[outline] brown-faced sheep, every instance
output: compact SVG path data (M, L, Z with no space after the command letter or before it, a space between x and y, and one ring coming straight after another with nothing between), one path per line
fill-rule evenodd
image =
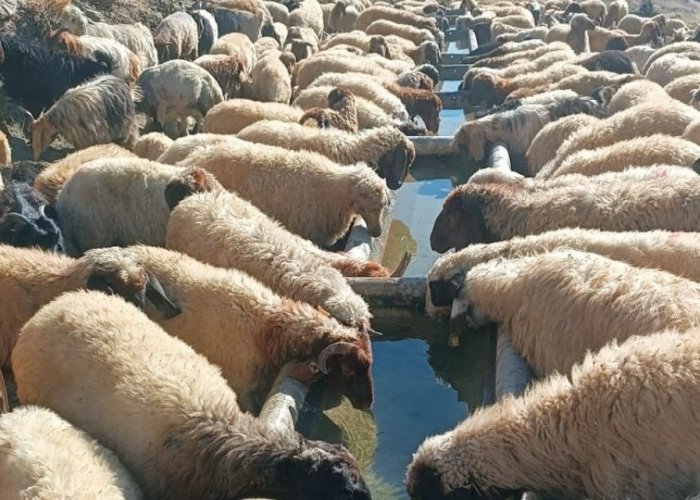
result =
M243 64L245 71L250 74L257 61L257 54L253 43L247 35L240 33L230 33L221 37L215 42L210 51L210 55L220 55L237 56Z
M356 408L369 408L373 400L371 368L372 354L368 334L340 324L326 313L308 304L281 297L245 273L238 270L227 270L203 264L190 257L174 251L152 247L140 246L128 248L159 282L167 296L173 300L179 312L170 318L148 308L146 313L168 333L182 340L213 363L221 367L223 376L236 393L241 409L257 414L277 375L284 364L293 359L318 359L334 386L349 397ZM212 309L224 320L211 323ZM205 334L197 325L208 324Z
M162 133L157 132L153 132L141 136L136 143L133 150L136 155L142 158L154 161L158 159L174 142L171 138Z
M593 228L620 231L664 229L678 231L695 231L698 227L695 204L700 202L700 179L696 175L680 178L675 175L663 175L665 168L660 168L656 178L638 179L625 179L625 173L608 173L604 181L591 177L576 176L574 183L563 177L561 186L542 189L531 189L525 182L509 184L466 184L455 189L447 198L441 212L435 222L431 236L431 247L442 254L451 248L460 249L475 243L490 242L567 227ZM682 171L692 172L685 168L677 167Z
M356 134L333 129L314 129L297 124L274 121L262 121L253 124L239 132L238 137L245 140L296 150L306 149L320 153L341 164L348 165L363 162L376 169L380 176L385 178L390 189L397 189L402 185L415 158L415 147L397 128L386 127L364 130Z
M596 28L595 24L584 14L575 14L569 24L564 24L555 26L550 29L545 37L545 41L549 43L557 41L565 42L578 54L584 53L592 50L590 44L590 35Z
M339 271L331 267L313 244L283 229L280 224L267 216L250 203L230 192L196 194L185 198L174 196L172 192L178 189L176 183L171 189L170 204L173 208L168 224L166 247L185 253L203 262L220 267L238 269L249 274L269 287L278 294L319 306L346 325L368 327L371 316L367 304L352 290Z
M406 109L411 118L420 117L429 132L437 133L440 125L440 114L443 108L442 101L432 90L415 89L401 86L394 83L385 83L385 87L399 98Z
M199 35L197 23L187 12L176 12L166 17L161 21L156 30L154 36L154 42L158 55L159 62L162 63L174 59L195 60L198 56Z
M490 407L478 411L450 432L426 440L414 456L407 475L408 490L412 500L468 496L476 491L506 495L514 491L530 491L557 496L596 498L687 498L697 494L700 465L697 455L695 406L700 392L700 330L691 330L684 333L674 331L629 339L621 345L614 343L595 354L591 354L569 374L556 375L534 385L521 398L509 397ZM635 457L631 460L620 460L619 457Z
M103 76L67 91L48 111L32 123L32 147L35 161L36 161L49 146L56 135L61 134L77 149L83 149L93 145L113 142L132 149L138 137L138 128L135 116L134 96L128 85L121 79L111 76Z
M558 177L569 174L578 173L588 176L594 176L605 172L622 171L629 167L642 166L650 166L663 163L694 168L700 168L700 146L694 143L679 137L673 137L662 134L657 134L646 137L641 137L625 141L621 141L607 146L590 150L581 150L566 158L562 164L548 177Z
M293 122L298 122L305 111L300 108L280 103L265 103L244 99L235 99L220 103L213 107L206 116L203 125L203 132L218 134L236 134L250 125L259 121L270 120Z
M138 481L147 497L194 498L277 496L281 492L293 499L317 497L319 492L334 498L352 497L364 500L371 498L355 460L344 448L306 440L295 432L272 427L240 409L235 396L216 367L181 341L168 335L133 306L120 299L93 292L74 292L62 296L41 310L24 328L12 361L22 403L48 407L114 450Z
M98 498L106 500L142 500L142 494L134 480L115 455L86 433L74 427L49 410L33 406L26 406L0 416L0 468L4 478L0 486L0 497L7 500L26 498Z
M145 269L129 254L117 248L107 248L91 250L78 260L37 249L17 248L0 244L0 259L3 271L0 277L0 285L6 298L2 305L3 322L0 328L0 366L8 366L11 354L21 327L43 306L67 291L82 289L92 289L120 295L143 308L145 304L145 292L148 288L148 294L155 293L158 287L155 281L150 279Z
M662 29L665 25L667 20L665 14L660 14L650 18L648 17L644 17L634 14L629 14L618 21L617 29L622 30L629 34L639 34L642 30L644 24L650 20L657 22Z
M243 63L238 55L205 55L196 59L194 63L206 70L211 74L220 86L225 99L231 99L252 96L253 93L251 77L246 71Z
M357 111L355 103L355 98L352 92L343 88L334 88L328 95L328 108L312 108L305 111L298 123L305 125L310 122L312 126L319 128L334 128L350 132L358 132L358 124Z
M41 172L36 178L34 182L34 188L43 194L49 204L55 204L58 198L60 191L65 183L80 166L91 161L104 158L113 158L117 157L130 158L137 157L133 152L111 143L92 146L87 148L70 154L64 158L52 164Z
M288 230L321 246L331 246L346 233L356 215L363 217L372 236L377 237L382 233L381 218L383 210L388 203L388 196L384 181L372 170L364 165L340 165L322 155L308 151L291 151L277 147L252 143L234 138L230 138L212 146L196 149L178 164L203 168L215 176L222 186L254 204L267 215L282 223ZM304 192L314 192L315 196L303 196Z
M165 188L172 177L179 177L192 191L221 189L220 185L210 174L200 169L189 169L161 164L138 158L113 158L93 161L78 169L62 188L56 204L56 210L64 232L66 251L69 255L78 255L89 249L116 245L121 246L139 243L160 246L164 245L169 209L164 196Z

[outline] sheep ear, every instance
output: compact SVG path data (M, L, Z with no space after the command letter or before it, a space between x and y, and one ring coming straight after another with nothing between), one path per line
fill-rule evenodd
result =
M405 180L408 174L408 150L401 143L391 155L390 159L386 167L385 176L386 182L388 187L393 190L399 189Z
M2 372L0 372L0 413L5 413L9 411L9 399L5 382Z
M218 187L218 183L214 177L203 169L195 167L185 169L185 170L170 180L165 190L165 199L171 211L184 199L193 194L204 192L210 192Z
M485 146L486 138L484 133L480 129L476 128L471 131L468 139L469 145L469 150L470 154L474 157L475 161L482 161L485 155Z
M163 313L166 319L170 319L180 314L181 310L169 299L156 276L150 272L147 271L148 281L146 288L146 297L159 311Z

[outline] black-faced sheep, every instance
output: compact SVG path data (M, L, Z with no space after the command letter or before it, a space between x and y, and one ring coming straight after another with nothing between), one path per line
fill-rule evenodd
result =
M154 44L158 54L158 58L161 63L174 59L180 59L193 60L198 57L199 35L198 26L195 20L192 16L184 12L176 12L163 19L156 29L154 37Z
M328 108L313 108L306 110L299 120L299 124L306 125L308 121L314 126L320 128L334 128L350 132L358 132L358 121L354 95L351 91L341 88L334 88L328 95Z
M88 497L109 500L142 500L141 490L115 455L86 433L74 427L49 410L29 405L0 416L0 468L3 478L0 488L0 497L7 500L25 498L73 498Z
M389 189L399 189L408 174L408 170L415 159L415 147L400 131L392 127L385 127L366 130L354 134L332 129L314 129L297 124L273 121L262 121L252 124L239 132L238 137L245 140L297 150L307 149L321 153L339 163L348 165L364 162L376 169L380 176L386 179Z
M160 125L165 127L166 134L170 136L187 135L188 131L188 118L193 117L196 122L196 130L199 130L206 114L210 108L224 100L221 88L213 76L206 70L194 63L182 60L173 60L146 70L141 75L137 83L143 92L143 98L139 105L139 109L157 121ZM177 132L167 126L178 123Z
M179 188L177 180L168 188L169 204L174 208L170 216L166 238L166 247L183 252L203 262L220 267L238 269L248 273L279 294L321 307L345 325L368 327L370 316L368 307L361 297L354 293L339 271L331 267L313 244L285 230L275 221L264 214L250 203L232 193L224 192L196 194L185 198L177 193Z
M0 243L21 247L38 247L54 251L63 251L63 241L62 234L56 222L56 214L41 194L25 182L10 182L0 193Z
M166 187L171 178L177 176L184 181L181 185L196 189L221 189L220 185L210 174L200 169L187 169L165 165L138 158L112 158L93 161L80 167L61 189L56 206L59 221L64 232L66 253L76 256L89 249L116 245L121 246L140 243L163 247L169 211L164 195Z
M38 160L41 155L49 146L56 135L61 134L77 149L83 149L97 144L114 143L130 148L134 146L138 137L138 127L135 115L134 97L139 98L123 80L113 76L103 76L67 91L48 111L32 123L32 144L34 159Z
M7 298L2 305L3 322L0 326L0 366L8 365L11 353L21 327L43 306L65 292L80 289L90 289L119 295L143 309L147 297L158 299L162 291L155 278L151 277L134 256L118 248L95 249L76 260L68 257L34 249L16 248L0 244L0 259L3 271L0 277L0 286Z
M52 105L68 90L98 75L111 73L109 55L101 54L98 60L53 51L37 46L31 46L17 40L0 36L0 77L3 83L3 91L19 103L35 116Z
M168 335L133 306L120 299L93 292L74 292L64 295L41 310L23 329L13 357L13 367L21 401L26 404L39 404L52 409L114 450L132 472L148 498L168 497L174 499L231 497L286 496L291 499L324 498L367 500L371 498L355 460L343 447L306 440L295 432L273 427L240 410L234 394L216 367L179 340Z
M234 138L227 139L211 146L196 149L178 164L201 167L210 172L224 187L251 202L269 216L281 222L288 230L322 246L331 246L346 233L356 215L363 217L372 236L377 237L382 234L381 217L388 200L385 183L374 171L364 165L340 165L322 155L308 151L293 151L273 146L256 144ZM308 190L316 194L312 197L301 195Z
M200 56L208 54L211 48L218 38L219 34L218 30L218 26L215 19L208 11L201 9L190 10L189 13L196 22L198 31L198 49L197 51Z
M371 372L372 353L368 334L340 324L326 313L308 304L281 297L245 273L238 270L226 270L203 264L181 253L153 247L138 246L128 248L158 281L167 297L173 301L179 313L169 319L148 306L147 314L170 334L184 341L209 360L222 368L222 374L237 395L239 404L243 410L257 413L275 378L284 364L293 359L317 359L336 389L347 395L356 408L369 408L373 400L373 386ZM210 321L213 309L223 321ZM209 323L204 335L199 325Z
M695 406L700 394L700 331L691 329L686 334L674 331L630 339L620 345L612 344L596 354L591 354L569 374L556 375L535 385L520 398L509 397L490 407L478 411L452 431L426 440L414 456L407 475L407 487L412 500L425 500L437 498L467 498L475 493L506 496L515 491L531 491L558 496L589 498L687 498L697 494L700 468L694 436L699 432ZM635 457L625 461L620 457Z
M625 179L625 173L609 173L603 182L593 177L576 176L573 182L563 177L561 186L533 190L524 182L505 184L466 184L455 189L447 198L431 234L431 248L441 253L453 248L461 249L471 244L495 241L567 227L593 228L620 231L664 229L678 231L696 231L700 222L695 215L696 203L700 203L700 178L684 167L691 175L681 179L674 175L663 175L664 168L660 168L656 178L638 179Z

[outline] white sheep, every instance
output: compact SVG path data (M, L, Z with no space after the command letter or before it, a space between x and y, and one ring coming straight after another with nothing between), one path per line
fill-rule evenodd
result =
M243 99L235 99L220 103L213 107L206 116L203 125L203 132L218 134L236 134L253 123L264 120L274 120L292 122L298 122L303 114L303 110L298 107L280 103L264 103Z
M48 111L32 123L32 150L36 161L49 146L56 135L61 134L77 149L83 149L93 145L113 142L131 149L138 139L138 128L136 120L134 98L141 98L122 80L113 76L102 76L67 91Z
M665 101L669 96L660 85L645 79L641 79L625 84L613 94L607 106L608 115L612 115L642 103Z
M625 52L635 64L639 68L643 68L648 60L651 56L657 49L651 47L646 45L637 45L625 49Z
M199 33L197 24L194 18L187 13L183 12L176 12L164 18L157 27L154 37L154 44L158 53L158 58L161 63L174 59L180 59L193 60L198 57Z
M658 59L666 55L671 53L694 56L700 53L700 43L693 41L685 41L687 42L672 43L656 50L649 58L644 66L640 69L642 74L646 74L650 66Z
M79 255L87 249L140 243L162 246L164 242L169 210L164 194L166 185L173 176L182 176L196 185L196 189L213 189L219 185L211 176L202 171L203 177L199 177L187 169L161 164L138 158L115 158L96 160L84 165L64 184L57 201L56 208L64 236L66 251L69 255ZM204 185L196 184L200 180Z
M653 135L617 142L608 146L589 150L582 150L567 157L561 165L548 177L558 177L569 174L578 173L589 176L597 175L606 172L622 171L629 167L642 166L650 166L664 163L692 168L700 168L700 146L687 140L662 134Z
M196 166L205 169L215 176L222 186L254 204L264 213L282 223L288 230L321 246L331 246L347 232L356 215L363 217L371 236L378 237L382 234L381 215L389 200L384 182L373 170L362 164L354 165L340 165L322 155L308 151L291 151L278 147L251 143L234 138L230 138L213 145L193 150L179 165ZM304 196L304 192L314 192L314 196Z
M412 500L443 496L471 495L474 491L505 495L513 491L535 491L545 495L590 498L691 498L697 493L700 464L697 454L697 403L700 392L700 331L694 329L683 333L674 331L630 339L619 346L614 342L596 354L591 354L569 374L556 375L534 385L521 397L508 397L490 407L479 410L452 431L426 440L417 451L407 472L407 487Z
M700 88L700 73L694 73L689 75L678 77L663 87L665 92L671 97L687 104L690 104L694 94L697 89Z
M250 74L257 61L257 55L254 44L247 36L241 33L230 33L221 37L215 42L210 51L210 55L234 55L239 57L247 73Z
M0 415L0 471L4 479L0 484L0 497L6 500L17 500L27 498L98 498L108 500L139 500L143 498L140 490L129 473L112 452L101 445L86 433L74 427L51 411L34 406L16 408L12 413Z
M175 204L168 222L166 248L183 252L200 261L219 267L238 269L251 275L280 295L321 307L344 324L368 327L371 316L367 305L360 296L354 293L339 271L330 266L322 257L317 255L317 249L309 242L288 232L250 203L230 192L223 191L216 193L205 193L189 196Z
M298 4L297 8L293 9L290 13L288 21L288 27L294 27L311 28L319 39L321 38L324 28L323 12L319 3L317 0L301 0Z
M281 52L275 51L259 59L251 73L253 93L256 99L265 102L275 102L287 104L290 102L292 95L292 87L290 74L280 58Z
M325 73L344 73L348 72L361 73L376 76L383 79L392 79L396 77L395 73L382 68L374 61L370 61L364 58L349 56L339 56L338 53L328 54L320 53L300 63L295 67L295 84L299 89L303 89L307 87L318 77Z
M391 127L384 127L364 130L355 134L335 129L315 129L298 124L273 121L260 121L249 126L238 133L238 137L245 140L296 150L306 149L320 153L341 164L348 165L364 162L376 170L385 178L390 189L397 189L402 185L415 158L415 147L398 129Z
M374 35L385 35L383 36L395 35L411 41L416 45L420 45L425 41L436 42L435 36L427 29L421 29L408 25L400 24L387 20L380 19L371 23L365 30L367 34Z
M681 137L696 144L700 145L700 120L695 120L688 125L684 131Z
M115 451L139 483L148 498L174 498L258 497L273 491L297 491L300 498L313 498L319 490L334 497L353 495L360 500L370 499L356 462L344 448L306 440L294 431L273 427L240 410L234 394L217 368L181 341L170 336L133 306L117 298L94 292L74 292L62 296L42 309L23 329L13 361L20 399L26 404L39 404L53 410Z
M215 144L233 139L233 138L225 134L201 133L179 138L171 144L171 145L161 156L156 159L158 163L169 165L174 165L181 161L196 149L215 145Z
M691 59L680 54L673 53L662 56L649 65L648 69L644 76L649 80L659 84L663 87L667 85L676 79L687 75L691 75L700 72L700 61Z
M137 82L143 92L143 99L138 108L157 121L170 137L188 135L188 118L193 117L196 122L196 129L200 129L205 116L209 109L224 100L221 87L210 73L198 65L188 61L180 60L172 60L144 71ZM177 131L172 130L169 126L174 123L178 124Z
M660 26L664 26L666 21L666 17L663 13L650 18L648 17L644 17L634 14L628 14L619 20L616 28L624 31L630 34L637 34L641 32L644 24L650 19L657 22Z
M273 385L274 379L284 364L293 359L316 359L323 365L336 389L350 397L355 407L368 409L373 399L370 368L372 355L368 334L340 324L326 313L307 303L294 301L277 294L242 271L209 266L178 252L154 247L138 246L128 248L159 282L167 296L173 298L178 311L176 316L166 317L157 310L149 306L146 313L169 334L182 340L213 363L221 367L223 376L237 395L239 405L242 409L256 414ZM223 320L211 322L213 310ZM209 324L204 334L199 325Z
M151 132L140 137L136 143L133 150L136 155L142 158L154 161L158 159L174 142L171 138L162 133L156 132Z
M100 22L92 22L76 5L68 4L61 13L61 28L67 29L75 35L88 35L105 38L111 38L121 43L134 53L140 57L142 70L158 64L158 59L150 29L141 23L112 25Z

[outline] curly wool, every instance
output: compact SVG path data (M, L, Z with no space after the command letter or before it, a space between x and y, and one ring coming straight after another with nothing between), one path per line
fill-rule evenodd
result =
M218 104L211 109L206 116L203 125L204 133L223 134L236 134L247 127L257 122L271 120L291 122L297 123L303 114L303 110L298 107L280 103L265 103L244 99L232 99Z

